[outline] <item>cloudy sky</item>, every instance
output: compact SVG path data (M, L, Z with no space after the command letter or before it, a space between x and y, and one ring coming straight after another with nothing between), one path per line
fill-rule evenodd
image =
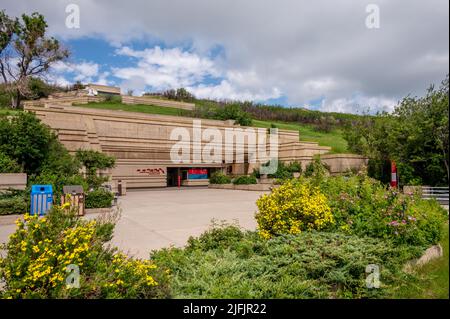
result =
M186 87L198 97L247 100L330 111L358 113L364 111L391 110L398 100L407 95L421 95L431 83L439 84L449 70L449 0L370 0L311 1L289 0L27 0L0 0L0 7L11 16L38 11L46 16L50 34L60 39L73 53L69 60L54 67L51 78L61 84L79 81L120 86L125 93L130 88L138 95L145 91L159 91L170 88ZM80 11L79 28L67 28L66 18L74 11L65 12L69 4L77 4ZM367 21L374 23L374 11L367 8L370 3L379 7L379 28L367 28Z

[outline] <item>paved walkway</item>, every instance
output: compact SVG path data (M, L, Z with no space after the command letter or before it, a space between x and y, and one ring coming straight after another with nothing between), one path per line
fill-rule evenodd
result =
M121 218L116 226L114 237L112 243L131 255L146 258L151 250L172 246L184 246L189 236L197 236L206 230L211 224L211 219L222 220L229 222L238 221L239 225L246 229L256 229L254 214L256 210L255 201L264 192L211 189L205 188L186 188L180 189L169 188L140 191L130 191L118 201L122 211ZM16 227L10 224L4 225L0 224L0 242L5 242ZM94 218L98 215L87 215L87 218Z

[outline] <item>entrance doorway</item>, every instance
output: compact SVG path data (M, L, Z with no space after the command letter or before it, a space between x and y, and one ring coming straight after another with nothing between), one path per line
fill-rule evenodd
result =
M180 175L180 168L167 168L167 186L170 187L174 187L178 186L178 178Z

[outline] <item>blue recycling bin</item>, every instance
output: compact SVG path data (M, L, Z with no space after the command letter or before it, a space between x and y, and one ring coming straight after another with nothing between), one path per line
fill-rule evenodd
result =
M53 194L52 185L32 185L31 192L31 200L30 215L43 215L52 207L53 201Z

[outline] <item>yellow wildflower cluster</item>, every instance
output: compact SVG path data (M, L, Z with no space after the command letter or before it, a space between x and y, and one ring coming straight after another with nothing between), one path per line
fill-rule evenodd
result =
M144 281L147 286L157 286L159 282L156 282L151 274L153 270L157 268L157 266L149 260L145 260L133 259L129 258L122 253L118 253L113 256L113 260L112 262L115 273L118 279L114 282L110 283L107 283L103 286L107 287L126 286L136 281L126 279L131 277Z
M289 180L279 187L273 190L271 194L266 194L260 197L256 203L259 210L256 214L256 218L258 223L259 233L262 237L268 239L277 234L297 234L304 230L319 230L334 222L330 207L328 206L326 198L318 189L300 181L294 180Z

